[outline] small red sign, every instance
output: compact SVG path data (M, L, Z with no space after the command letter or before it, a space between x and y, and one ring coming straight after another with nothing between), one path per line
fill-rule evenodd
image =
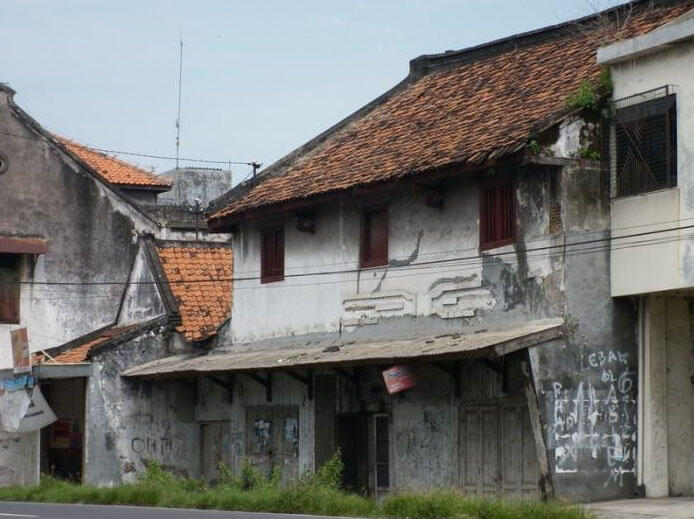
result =
M416 380L414 372L408 367L404 365L395 365L390 368L383 371L382 373L386 388L389 394L399 393L416 385Z

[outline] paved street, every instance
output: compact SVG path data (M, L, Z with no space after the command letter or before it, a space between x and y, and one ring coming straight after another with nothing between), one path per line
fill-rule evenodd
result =
M593 503L587 507L595 513L597 519L689 519L694 518L694 498L688 498L637 499Z
M51 519L189 519L300 519L304 518L317 519L329 519L318 516L242 512L231 512L196 510L142 507L86 505L1 502L0 507L0 519L28 519L32 518Z

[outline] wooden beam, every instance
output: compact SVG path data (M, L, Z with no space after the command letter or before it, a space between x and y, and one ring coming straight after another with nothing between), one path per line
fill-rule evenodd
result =
M301 375L297 372L289 371L285 372L288 376L306 385L307 389L307 397L309 400L313 400L313 371L309 370L306 376Z
M267 372L265 378L253 372L245 372L248 376L261 385L265 387L266 393L266 402L272 402L272 376L271 372Z
M453 382L454 394L457 398L461 398L462 393L461 372L461 361L455 361L451 364L441 361L437 361L432 363L434 366L448 374L451 378Z
M214 375L207 375L205 378L221 387L226 390L227 394L227 401L229 404L233 404L233 399L235 380L233 375L229 375L228 379L226 380Z
M542 419L540 413L537 394L531 368L529 352L525 350L524 357L521 362L521 366L524 383L524 391L528 406L529 416L535 444L540 475L539 488L542 501L554 499L555 495L549 463L549 458L543 432Z

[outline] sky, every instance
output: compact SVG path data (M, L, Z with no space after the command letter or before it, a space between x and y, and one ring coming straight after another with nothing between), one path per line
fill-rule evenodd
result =
M178 93L179 34L184 44L182 88L180 157L245 162L256 161L267 166L387 90L408 75L409 60L419 55L463 48L575 18L622 2L605 0L205 0L0 0L5 45L0 57L0 80L16 90L16 102L47 129L93 147L168 156L175 156L175 127ZM174 161L120 156L129 161L160 173L174 167ZM233 165L235 183L251 172L249 166ZM182 160L181 165L204 165Z

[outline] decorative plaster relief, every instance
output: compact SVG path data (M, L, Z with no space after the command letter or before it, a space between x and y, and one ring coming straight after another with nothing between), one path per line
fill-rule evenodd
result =
M404 290L395 290L372 293L354 294L343 296L343 306L344 314L342 322L343 327L355 327L373 324L377 324L379 319L383 317L397 317L405 315L416 315L416 295Z
M444 319L467 317L474 317L477 310L493 308L496 302L491 292L487 289L480 286L479 278L470 281L461 283L446 283L438 285L428 293L429 303L428 315L437 315Z

